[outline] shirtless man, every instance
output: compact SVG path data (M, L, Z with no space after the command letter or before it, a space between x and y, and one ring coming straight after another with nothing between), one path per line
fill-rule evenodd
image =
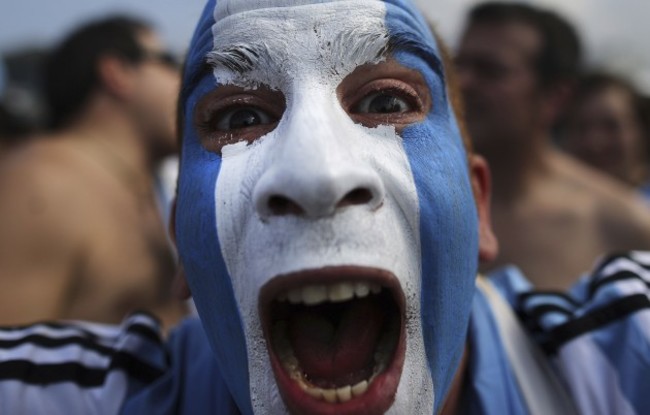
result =
M632 192L553 148L551 141L551 129L570 92L570 84L579 67L579 43L573 29L556 15L521 4L488 3L476 7L470 14L467 28L462 38L457 58L461 88L465 99L467 123L477 151L488 159L493 173L494 193L492 208L494 228L501 245L500 256L493 266L514 263L540 288L565 288L593 265L594 258L611 251L650 248L650 213Z
M175 273L175 262L153 193L153 170L159 160L175 151L175 105L180 79L178 67L169 59L159 38L145 23L127 18L115 17L93 23L78 30L54 51L47 68L46 96L51 108L52 133L34 140L10 153L0 167L0 324L22 324L44 319L77 319L116 323L132 310L145 308L157 311L164 320L175 321L182 311L180 304L170 298L170 283Z

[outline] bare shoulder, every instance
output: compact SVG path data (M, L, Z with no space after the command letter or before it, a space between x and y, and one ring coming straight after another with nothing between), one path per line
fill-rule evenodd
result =
M584 201L592 207L593 220L602 238L605 249L618 251L623 250L650 249L650 207L634 189L582 164L566 156L557 159L557 164L567 184Z
M601 203L597 205L598 207L599 221L602 227L602 231L603 235L610 244L609 250L650 250L650 206L643 201L640 196L632 191L626 191L629 189L625 189L618 194L613 193L609 198L603 198Z
M73 154L61 143L37 139L15 149L4 157L0 163L0 201L0 226L6 230L14 230L14 235L4 231L5 237L20 238L24 230L40 227L39 235L48 236L48 231L59 229L63 231L58 237L65 238L67 233L71 235L76 225L84 218L74 215L80 199L76 196L84 191L80 186L81 176L76 169L77 163Z
M79 197L88 193L84 185L84 175L78 170L81 162L70 149L70 145L63 140L36 137L35 139L14 149L0 160L0 226L3 230L0 237L4 242L8 239L17 243L22 240L25 245L33 245L41 241L49 241L50 237L58 242L51 249L62 246L69 240L76 236L76 230L82 227L86 217L81 213L86 210L84 205L89 197Z
M35 137L22 145L16 147L6 154L0 161L0 179L4 185L21 177L25 180L56 182L56 176L64 175L69 176L73 172L76 156L69 150L70 145L64 140L58 138L40 137ZM48 174L56 171L56 175Z
M86 240L85 227L88 221L81 213L79 198L73 196L79 194L78 179L74 173L74 158L66 154L65 150L55 143L34 141L14 150L0 161L0 250L0 324L18 324L58 315L65 288L70 280L75 275Z

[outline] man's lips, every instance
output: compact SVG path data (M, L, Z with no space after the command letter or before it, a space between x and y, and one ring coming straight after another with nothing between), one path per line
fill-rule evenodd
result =
M346 266L306 271L275 277L261 289L259 300L259 313L273 369L280 392L291 414L382 414L391 406L398 386L404 360L405 348L404 320L405 299L397 278L390 272L373 268Z

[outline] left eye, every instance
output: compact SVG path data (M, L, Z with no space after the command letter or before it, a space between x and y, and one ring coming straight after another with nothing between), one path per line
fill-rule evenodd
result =
M376 92L365 97L354 107L354 112L360 114L381 114L404 113L412 111L411 105L404 99L387 92Z
M248 128L260 125L272 124L274 121L273 117L265 111L252 107L245 107L230 110L219 116L215 124L217 131L229 131Z

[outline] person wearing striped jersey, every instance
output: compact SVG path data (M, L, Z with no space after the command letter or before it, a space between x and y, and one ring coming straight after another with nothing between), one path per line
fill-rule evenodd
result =
M188 56L179 108L183 140L177 204L172 228L187 280L201 320L187 320L163 341L153 318L135 313L119 327L70 322L0 330L0 413L238 414L515 414L640 413L645 407L645 393L650 381L647 359L648 296L645 269L650 260L643 252L611 258L569 296L533 292L515 269L506 269L491 282L476 276L479 260L492 260L498 246L489 226L490 173L484 160L468 151L444 52L415 6L404 0L210 0L200 20ZM634 353L620 352L634 341Z

